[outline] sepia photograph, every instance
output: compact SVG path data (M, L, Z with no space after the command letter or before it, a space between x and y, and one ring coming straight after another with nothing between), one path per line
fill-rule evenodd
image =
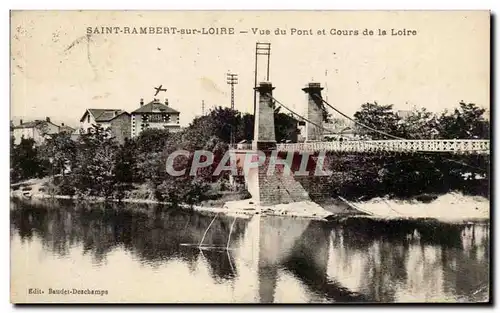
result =
M12 304L63 303L245 304L436 303L491 304L490 174L491 12L486 10L438 11L242 11L10 10L10 300Z

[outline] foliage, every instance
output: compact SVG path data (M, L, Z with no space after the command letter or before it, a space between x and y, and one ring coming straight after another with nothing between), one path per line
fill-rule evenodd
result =
M81 135L77 143L77 149L75 166L72 168L71 175L73 185L77 192L77 195L81 197L90 196L98 196L108 198L112 197L114 186L116 182L115 175L115 162L118 146L110 134L100 126L94 126L91 131Z
M215 186L226 186L229 173L223 172L218 178L211 175L222 159L232 141L253 140L254 123L253 114L244 114L228 108L217 107L207 115L196 118L188 127L177 133L172 133L164 129L146 129L137 138L126 140L121 146L101 127L95 126L91 132L82 134L76 142L69 134L56 134L37 147L32 139L23 139L17 146L11 138L11 181L15 181L48 175L55 177L53 181L60 194L122 199L135 185L147 186L157 200L178 203L196 204L206 198L208 188ZM329 155L329 162L333 175L316 184L308 183L309 187L316 190L324 190L332 195L342 195L347 198L368 197L387 195L406 197L427 192L444 192L455 189L465 191L474 189L476 193L487 194L489 174L489 156L473 156L410 154L357 154L341 153ZM380 105L376 103L365 103L354 116L357 122L393 135L409 139L428 139L432 138L457 139L489 138L490 125L484 110L474 104L461 102L457 109L436 115L424 109L414 111L402 118L394 112L391 105ZM297 122L292 116L280 112L279 107L275 112L275 130L277 142L288 140L295 141L298 135ZM195 177L189 175L194 151L201 149L212 152L215 160L211 167L200 169ZM177 169L186 168L186 175L172 176L166 172L166 161L171 152L182 149L192 153L188 157L177 157L173 163ZM388 139L385 135L358 127L357 130L366 137L373 139Z
M298 121L291 115L286 114L281 112L279 107L274 113L275 131L276 141L279 142L290 140L292 142L297 142L298 136L300 132L298 128Z
M393 105L380 105L375 102L373 103L368 103L362 104L361 109L354 114L355 121L377 130L396 136L401 136L399 126L400 118L392 111ZM359 125L356 125L357 132L363 137L367 137L374 140L389 139L384 135L370 130Z
M166 145L169 140L171 133L166 129L159 129L149 128L142 131L136 139L134 143L139 153L162 152ZM127 144L132 144L130 140Z
M156 189L155 194L158 200L165 200L174 205L178 205L182 203L190 205L196 204L205 199L204 195L207 192L209 188L206 182L197 177L182 176L164 180Z
M437 129L438 123L436 118L433 113L428 111L424 108L409 112L411 113L402 119L399 131L403 138L408 139L433 139L437 137L438 130Z
M451 112L445 111L438 119L438 125L439 137L445 139L470 139L489 138L490 128L490 124L488 120L486 120L484 116L485 110L472 103L460 102L460 106Z
M40 148L41 154L41 159L48 160L49 166L48 170L50 175L65 175L68 169L74 166L76 155L76 143L71 139L71 135L68 133L60 133L51 135Z
M200 149L214 136L224 143L239 142L243 140L252 141L254 132L254 115L247 113L243 114L237 111L227 108L217 107L205 116L195 118L191 124L183 131L183 141L186 142L186 149L192 151ZM277 141L288 140L296 141L299 131L296 119L287 114L279 112L279 108L274 112L275 126L275 135Z
M43 159L40 158L39 149L35 144L35 140L31 139L22 138L18 145L13 144L15 139L11 138L11 169L10 173L12 182L15 182L26 179L45 176L46 172Z
M360 110L354 114L355 121L375 129L389 134L395 136L407 139L483 139L489 138L490 127L490 123L484 116L485 110L472 103L459 102L459 107L450 112L446 111L438 115L428 111L424 108L411 111L408 116L401 118L394 112L391 105L380 105L375 102L363 104ZM367 129L360 125L356 125L357 132L363 136L373 139L391 139L383 134Z
M115 162L114 171L114 178L116 182L115 190L117 199L121 199L125 196L125 192L133 188L132 183L136 181L137 165L137 160L136 156L137 150L137 146L136 142L132 140L126 139L123 145L118 147L115 155L114 164Z

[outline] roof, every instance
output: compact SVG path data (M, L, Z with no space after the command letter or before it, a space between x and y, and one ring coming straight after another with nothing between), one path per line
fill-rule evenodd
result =
M86 113L84 114L80 120L80 122L82 122L85 115L88 111L93 116L96 122L108 122L115 118L117 116L122 114L123 113L128 113L120 109L87 109Z
M175 113L179 114L180 112L162 103L161 104L158 100L154 100L150 102L149 103L142 106L136 110L131 113L171 113L175 114Z
M55 126L60 127L51 122L43 120L35 120L33 121L29 121L13 127L13 129L20 129L33 128L42 127L49 123Z
M64 126L60 126L60 130L58 131L63 132L72 133L76 130L75 129L69 126L65 125Z

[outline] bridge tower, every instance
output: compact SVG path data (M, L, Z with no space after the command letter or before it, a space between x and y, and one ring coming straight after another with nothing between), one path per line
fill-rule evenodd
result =
M259 92L259 101L258 101L255 113L254 132L253 149L262 151L267 150L274 150L276 147L276 143L274 119L274 107L272 97L272 91L274 88L270 82L260 82L259 86L254 89Z
M322 97L321 92L323 89L320 84L321 83L310 82L306 87L301 90L308 94L308 98L307 119L311 122L306 122L306 137L305 141L307 142L322 141L323 137L323 131L321 127L323 126L323 122Z

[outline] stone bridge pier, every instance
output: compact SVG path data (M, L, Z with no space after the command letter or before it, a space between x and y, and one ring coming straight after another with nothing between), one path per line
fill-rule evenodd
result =
M252 145L253 150L268 151L276 149L275 124L274 123L274 107L272 97L272 91L275 89L270 82L261 82L258 87L254 88L259 92L259 101L256 108L254 126L254 139Z

